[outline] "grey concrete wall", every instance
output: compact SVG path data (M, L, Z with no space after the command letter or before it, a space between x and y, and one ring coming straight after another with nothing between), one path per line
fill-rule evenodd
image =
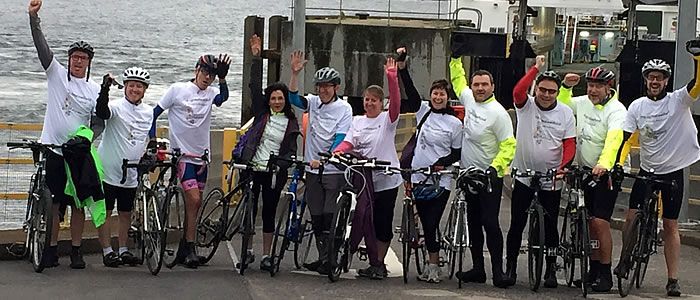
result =
M306 26L306 47L305 52L309 61L304 73L305 93L315 93L313 77L316 70L325 66L336 68L344 77L338 94L353 97L360 97L367 86L374 84L386 87L383 65L386 57L394 53L396 48L406 46L410 57L409 69L417 89L425 99L429 99L429 87L434 80L447 77L450 48L450 29L438 27L387 27L386 23L380 24L335 24L309 21ZM289 58L292 51L292 23L288 21L282 23L281 64L281 79L286 82L290 79Z

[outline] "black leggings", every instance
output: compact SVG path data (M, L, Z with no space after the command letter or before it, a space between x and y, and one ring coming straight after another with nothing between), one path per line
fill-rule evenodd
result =
M389 243L393 237L393 230L392 226L393 224L394 210L398 191L398 187L378 192L375 192L374 196L373 215L373 221L377 240L385 243Z
M491 182L492 192L483 191L475 195L470 193L465 193L467 202L467 208L468 228L471 245L471 251L474 268L483 268L483 256L484 230L486 233L487 245L491 258L492 266L501 266L503 258L503 238L501 229L499 223L499 216L503 181L502 177Z
M450 191L446 190L440 197L428 200L416 200L416 206L422 226L423 226L424 236L428 252L433 253L439 252L440 248L440 244L437 238L437 232L440 221L450 195Z
M272 184L271 182L272 176L270 172L253 172L254 179L253 190L254 216L254 220L257 216L258 204L258 200L261 189L262 189L263 206L262 209L263 233L273 233L275 229L275 219L277 206L280 196L282 187L271 188Z
M511 218L510 227L507 237L507 256L508 260L516 260L520 249L522 239L522 235L528 219L527 209L528 209L534 196L534 191L520 181L515 180L515 185L512 192L511 201ZM545 211L545 217L544 222L545 226L545 247L558 247L558 222L559 206L561 195L561 190L555 191L540 191L537 196Z

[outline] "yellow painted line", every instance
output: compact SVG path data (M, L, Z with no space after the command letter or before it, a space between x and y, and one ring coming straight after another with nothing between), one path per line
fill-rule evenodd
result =
M0 123L0 129L7 130L16 130L37 131L41 131L44 125L40 124L20 123Z
M28 195L27 193L0 193L0 200L25 200L27 199Z
M32 158L7 158L0 160L1 162L2 160L2 164L8 165L9 164L32 164L34 163Z

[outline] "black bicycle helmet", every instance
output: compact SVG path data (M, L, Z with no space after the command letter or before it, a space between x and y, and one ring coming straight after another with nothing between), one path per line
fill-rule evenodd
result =
M666 61L659 59L652 59L647 62L643 65L642 72L643 76L646 78L649 73L653 71L657 71L663 73L666 78L670 77L672 73L672 69L670 65Z
M461 170L456 181L457 187L463 190L472 194L477 194L477 193L486 189L488 180L486 173L479 169L474 167L469 168Z
M79 51L84 52L88 55L89 59L88 64L86 76L86 81L89 81L90 72L92 59L94 56L94 48L90 44L86 42L81 40L82 41L75 42L70 45L68 51L68 56L70 57L74 51ZM69 82L71 79L71 75L69 71L67 75ZM70 68L70 58L68 64L68 71Z
M213 75L217 74L216 70L217 70L219 62L218 58L216 56L209 54L208 54L200 56L197 62L196 67L197 68L199 68L205 72Z
M612 85L614 83L615 75L612 71L600 67L596 67L589 70L585 75L587 81L603 83Z
M315 73L314 80L314 84L317 85L321 83L331 83L337 85L341 84L341 78L339 73L333 68L329 67L325 67L320 69Z
M557 73L553 71L545 71L537 76L536 79L536 84L538 84L542 81L545 80L549 80L553 81L557 84L558 88L561 84L561 79Z

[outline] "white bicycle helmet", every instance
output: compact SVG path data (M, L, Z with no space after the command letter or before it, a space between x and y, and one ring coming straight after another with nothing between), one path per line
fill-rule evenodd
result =
M144 84L148 87L150 83L150 75L148 71L142 68L138 67L131 67L127 69L126 69L123 74L123 82L125 83L128 81L135 81L140 82Z
M332 83L338 86L341 82L340 74L333 68L329 67L325 67L320 69L315 73L314 80L314 84L316 85L320 83Z
M653 71L658 71L664 74L667 78L671 76L672 72L671 66L665 61L660 59L652 59L644 64L642 69L642 73L645 78L648 74Z

